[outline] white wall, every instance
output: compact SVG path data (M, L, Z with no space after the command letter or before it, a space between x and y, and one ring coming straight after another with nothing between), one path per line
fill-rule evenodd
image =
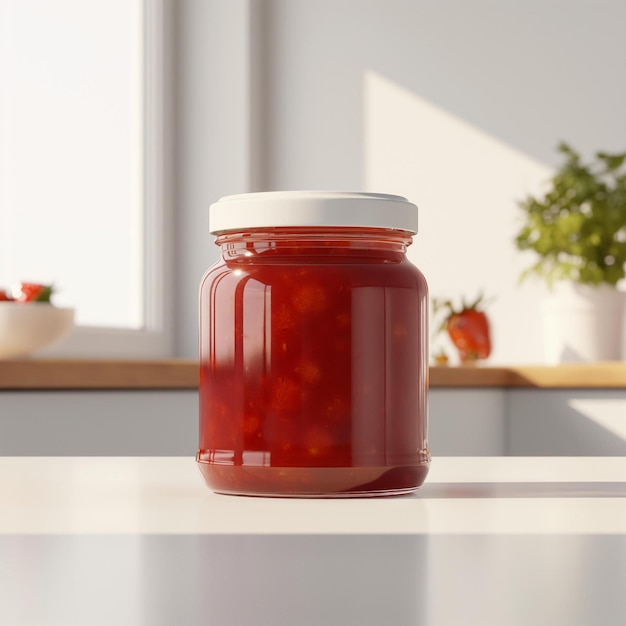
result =
M492 362L537 362L543 358L539 332L538 287L516 285L520 271L529 261L515 250L512 239L516 230L516 199L537 188L555 162L554 146L563 138L587 153L595 149L622 150L626 147L626 81L620 80L626 55L626 41L622 32L626 17L626 5L620 2L531 2L375 0L273 0L265 2L264 83L266 188L354 188L403 194L420 205L422 229L411 255L430 281L432 296L471 298L481 289L493 297L495 347Z
M531 261L516 252L512 241L516 228L516 199L535 190L558 160L553 147L563 138L587 154L597 149L623 150L626 143L626 81L621 80L626 44L622 32L626 17L626 5L615 0L558 2L425 1L403 0L210 0L183 0L177 4L178 180L179 317L178 350L181 356L195 356L195 291L202 269L216 256L206 235L207 204L224 194L250 190L330 188L368 190L404 194L420 206L422 227L410 256L425 271L434 297L472 297L481 289L495 298L491 308L495 345L492 363L539 362L543 359L539 328L539 285L516 285L520 270Z

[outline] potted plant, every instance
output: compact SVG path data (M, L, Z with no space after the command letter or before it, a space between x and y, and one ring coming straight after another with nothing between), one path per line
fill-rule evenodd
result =
M533 250L539 259L522 274L522 279L533 274L544 279L550 291L544 306L544 329L548 362L607 360L622 359L624 296L616 287L625 276L626 254L626 153L610 154L598 151L588 164L568 144L562 143L557 147L565 161L549 181L547 191L540 197L529 196L518 204L525 220L515 240L519 250Z

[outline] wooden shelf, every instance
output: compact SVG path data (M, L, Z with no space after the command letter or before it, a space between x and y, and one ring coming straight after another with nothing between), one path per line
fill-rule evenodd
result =
M194 389L198 387L198 363L192 360L134 360L58 359L26 359L10 361L0 361L0 389L58 389Z
M194 360L134 360L50 359L0 360L0 390L127 389L198 389L198 363ZM430 371L430 388L544 388L548 389L571 388L589 388L626 389L626 362L610 362L604 363L553 366L467 367L433 367Z
M518 388L544 388L548 389L571 388L593 388L626 389L626 362L607 362L588 364L572 364L553 366L470 367L433 367L430 371L430 384L431 388L444 387L456 388L477 387Z

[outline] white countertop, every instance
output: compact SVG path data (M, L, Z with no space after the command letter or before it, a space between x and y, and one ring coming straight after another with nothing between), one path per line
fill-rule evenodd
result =
M425 486L413 496L377 499L323 500L270 499L213 495L204 484L192 458L28 458L0 458L0 625L106 625L335 626L397 626L516 625L621 626L626 623L626 458L435 458Z
M561 534L618 533L626 531L626 458L472 457L435 458L425 485L412 496L364 499L276 499L215 495L204 484L194 459L179 457L93 457L77 458L55 457L0 457L0 500L3 510L0 519L0 533L119 533L206 534L245 533L300 534L304 533L395 534L413 533L428 534L472 533L484 534L537 533Z

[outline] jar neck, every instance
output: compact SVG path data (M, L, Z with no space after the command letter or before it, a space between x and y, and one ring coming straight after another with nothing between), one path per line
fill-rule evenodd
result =
M333 262L350 261L358 257L391 262L401 262L405 257L407 248L412 242L412 233L405 231L375 228L333 227L283 227L271 229L251 229L247 231L229 232L217 236L215 243L221 247L223 257L226 261L251 262L255 260L270 260L275 257L302 257L323 259L328 263L328 257L333 257Z

